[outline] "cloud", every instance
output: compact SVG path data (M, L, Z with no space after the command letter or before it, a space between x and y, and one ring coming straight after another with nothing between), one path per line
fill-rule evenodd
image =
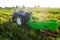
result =
M28 7L32 7L36 5L40 5L42 7L60 7L60 0L0 0L0 7L9 7L16 6L16 5L20 6L24 5Z

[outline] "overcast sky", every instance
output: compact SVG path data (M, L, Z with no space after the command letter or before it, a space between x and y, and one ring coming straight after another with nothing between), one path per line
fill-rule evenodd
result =
M20 6L25 5L27 7L33 7L39 5L42 7L53 7L60 8L60 0L0 0L0 7L12 7L17 5Z

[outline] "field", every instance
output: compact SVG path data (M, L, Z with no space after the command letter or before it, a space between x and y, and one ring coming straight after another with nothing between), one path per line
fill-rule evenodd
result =
M60 40L60 30L56 32L58 32L58 35L56 37L52 36L47 36L43 33L36 32L38 31L36 30L35 30L31 28L30 29L28 25L25 25L19 26L15 23L10 23L9 19L13 16L11 16L12 14L13 11L14 13L14 8L0 8L0 40ZM28 8L29 13L31 10L34 16L35 15L36 15L37 12L39 14L40 12L40 16L43 15L43 16L47 16L47 15L51 18L48 19L52 19L58 20L59 28L60 26L60 8ZM47 19L49 18L47 17L45 18ZM41 13L42 13L42 14L41 15ZM38 16L38 15L37 14L37 16Z

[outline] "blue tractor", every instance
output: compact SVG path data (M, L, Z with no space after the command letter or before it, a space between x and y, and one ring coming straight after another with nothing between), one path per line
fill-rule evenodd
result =
M27 24L28 20L29 22L30 16L32 12L26 12L24 15L23 11L17 11L12 13L12 16L11 20L10 18L11 22L16 22L17 24L18 25Z

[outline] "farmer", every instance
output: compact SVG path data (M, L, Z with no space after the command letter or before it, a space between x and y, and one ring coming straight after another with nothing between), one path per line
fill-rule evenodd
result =
M24 5L23 7L23 12L24 14L28 12L26 7Z
M26 12L27 14L27 9L24 5L22 10L15 11L13 12L13 16L16 15L14 16L19 15L25 15Z

